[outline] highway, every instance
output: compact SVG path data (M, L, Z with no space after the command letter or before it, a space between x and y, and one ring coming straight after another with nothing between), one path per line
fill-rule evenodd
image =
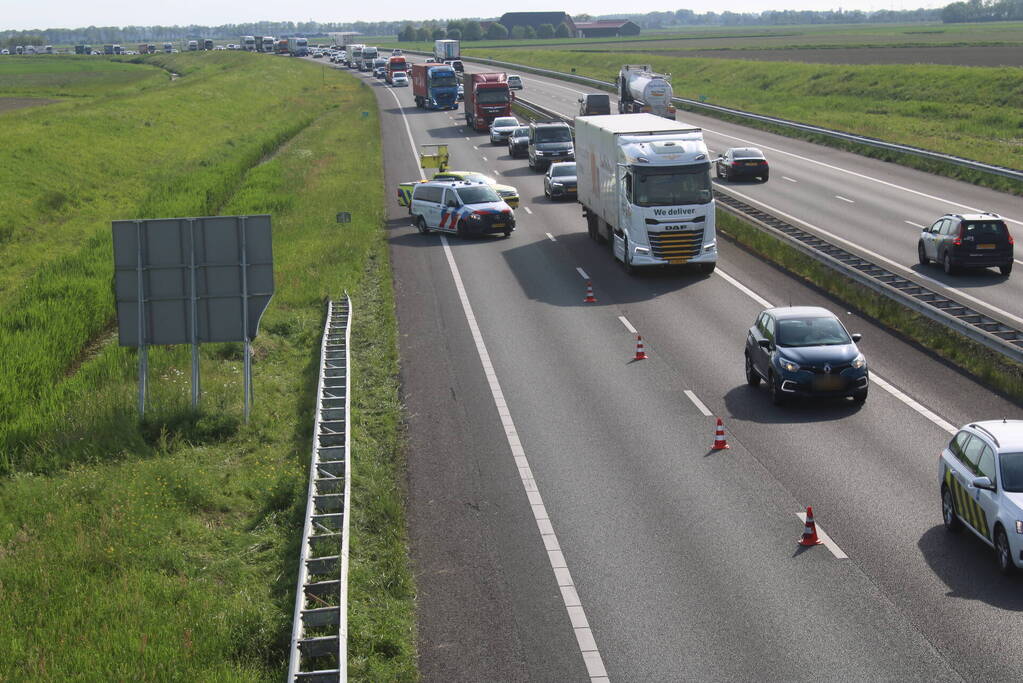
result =
M998 575L992 554L968 534L950 535L942 529L937 479L938 454L955 427L972 419L1019 415L1016 407L945 364L724 240L716 274L660 273L630 276L586 235L578 205L545 201L541 175L463 126L462 113L416 110L409 92L357 74L375 88L380 106L389 199L387 224L399 324L403 394L408 416L408 491L411 553L418 586L420 670L427 681L916 680L1021 680L1020 580ZM768 151L773 177L767 185L737 185L738 191L907 264L915 264L915 223L955 208L944 197L1020 219L1019 200L845 153L686 115L707 130L712 148L749 142ZM874 384L862 408L841 400L773 407L764 388L745 385L741 356L746 330L765 305L820 304L842 315L849 331L861 333ZM447 142L455 169L487 171L520 190L517 230L510 238L463 240L418 233L394 198L396 182L421 178L412 145ZM955 279L958 288L985 294L1022 316L1014 281L992 273ZM524 97L568 113L579 88L527 76ZM833 543L805 550L796 548L807 504ZM724 419L729 450L711 451L716 416ZM643 336L650 359L634 362L634 328ZM592 279L598 304L584 304L585 279Z

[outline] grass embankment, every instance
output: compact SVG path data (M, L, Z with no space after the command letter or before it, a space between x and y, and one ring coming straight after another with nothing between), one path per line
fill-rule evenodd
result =
M837 298L929 352L934 353L973 375L986 385L1018 402L1023 402L1023 366L988 348L848 278L836 275L835 271L774 236L724 210L717 210L718 229L731 240L801 278L813 286Z
M84 97L95 98L119 93L130 94L136 93L142 88L166 84L169 74L155 66L145 67L106 59L94 56L59 56L43 55L30 58L0 60L0 96L61 97Z
M623 63L650 63L655 70L674 74L673 85L676 96L691 99L703 99L714 104L941 152L1010 168L1023 168L1023 89L1019 69L928 65L892 65L858 66L745 61L741 60L672 58L633 54L615 55L545 50L473 50L470 54L545 68L613 81ZM855 151L960 178L1018 194L1023 193L1018 183L932 162L858 146ZM820 136L803 136L831 145L854 148ZM795 134L778 127L777 133Z
M97 174L104 189L54 223L42 207L31 217L49 228L5 245L12 256L73 240L78 245L11 286L0 307L5 349L37 362L21 344L37 344L48 335L72 347L61 363L3 366L4 400L25 400L10 413L34 429L5 433L4 479L0 480L0 680L282 680L285 671L311 440L312 411L325 300L348 290L353 298L352 521L349 660L352 681L415 679L412 588L406 562L400 480L396 343L387 248L381 232L384 194L375 99L357 80L296 60L221 53L163 58L186 78L143 95L88 103L18 123L14 146L33 145L46 173L23 174L17 187L72 184L94 187ZM203 347L203 411L196 416L188 409L188 352L181 348L152 349L150 413L141 425L134 414L136 355L109 342L97 345L85 359L77 357L87 333L65 337L67 318L89 317L103 331L111 323L109 218L265 212L273 215L276 291L254 343L255 404L250 426L241 425L240 345L228 344ZM133 157L138 133L158 148ZM352 210L353 223L339 227L333 220L337 210ZM83 106L92 112L93 130L79 116ZM119 135L110 131L107 118L119 120ZM35 409L41 415L34 424L24 416ZM44 287L43 272L58 283ZM21 307L37 312L18 318Z

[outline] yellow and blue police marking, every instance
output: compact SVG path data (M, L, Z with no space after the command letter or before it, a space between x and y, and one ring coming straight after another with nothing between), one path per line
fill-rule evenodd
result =
M409 206L411 203L413 188L416 183L412 182L408 183L403 183L398 186L397 195L398 201L401 206Z
M977 502L969 495L967 491L953 474L951 468L946 467L945 474L945 482L952 494L955 501L956 512L972 527L987 539L991 540L985 512Z

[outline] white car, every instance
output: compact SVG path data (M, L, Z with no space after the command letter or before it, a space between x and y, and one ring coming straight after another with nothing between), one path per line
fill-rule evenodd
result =
M1011 574L1018 568L1023 569L1023 421L1002 419L970 423L961 428L942 451L939 462L938 484L941 496L944 527L952 533L965 527L986 544L995 549L998 566L1002 573Z
M491 144L506 144L508 137L514 130L522 125L516 117L497 117L492 122L490 128L490 140Z
M409 84L407 73L398 71L392 74L392 87L407 87Z
M516 89L520 90L524 88L521 76L517 75L509 75L507 78L507 82L509 89Z

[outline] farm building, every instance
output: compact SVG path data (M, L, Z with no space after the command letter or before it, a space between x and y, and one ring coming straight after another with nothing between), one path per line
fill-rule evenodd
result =
M606 37L631 36L638 36L641 30L639 26L631 21L625 20L606 20L602 21L582 22L576 22L575 26L578 32L579 37L589 38Z
M510 32L516 26L530 26L536 31L542 24L550 24L556 28L561 24L566 24L570 37L578 37L578 32L572 19L566 12L509 12L501 16L499 23L503 24Z

